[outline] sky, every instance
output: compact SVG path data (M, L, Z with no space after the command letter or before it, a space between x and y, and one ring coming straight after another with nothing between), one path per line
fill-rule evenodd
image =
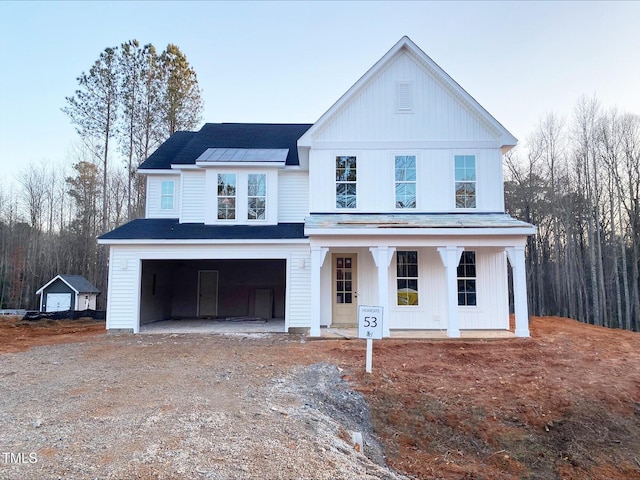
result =
M347 90L405 34L524 144L540 120L553 111L570 120L579 97L596 95L603 107L640 114L640 1L611 2L547 1L450 2L348 1L223 2L127 1L110 2L84 1L0 1L0 175L9 185L32 164L45 164L68 170L76 160L73 151L79 140L73 126L61 109L77 87L77 76L89 70L103 50L135 38L142 44L152 43L160 52L170 43L178 44L197 74L204 101L203 122L313 123Z

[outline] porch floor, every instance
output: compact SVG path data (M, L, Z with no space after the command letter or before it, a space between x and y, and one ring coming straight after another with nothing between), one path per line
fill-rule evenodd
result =
M411 339L450 340L453 338L447 337L447 330L418 330L392 329L390 332L390 339ZM461 330L461 335L460 340L484 340L495 339L516 338L514 332L509 330ZM357 339L358 335L357 328L343 328L321 327L321 338L336 338Z
M148 334L187 333L220 334L271 333L285 333L285 319L260 320L256 319L239 319L227 320L199 319L165 320L142 325L139 333ZM446 330L399 330L393 329L391 333L391 339L416 339L445 340L449 339ZM481 340L515 338L514 332L509 330L462 330L460 340ZM310 339L357 339L357 327L321 327L321 337L310 337Z

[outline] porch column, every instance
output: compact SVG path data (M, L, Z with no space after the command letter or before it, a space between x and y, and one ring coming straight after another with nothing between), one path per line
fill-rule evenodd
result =
M389 290L389 269L392 257L395 251L395 247L380 246L378 247L369 247L378 271L378 306L383 307L384 322L383 325L383 337L390 337L390 327L389 329L390 319Z
M530 337L527 297L525 261L525 250L524 246L505 247L505 250L512 267L514 294L515 326L515 335L518 337Z
M317 247L313 246L311 250L311 318L310 337L321 337L320 322L321 282L321 269L328 251L328 248L324 247Z
M447 291L447 315L448 319L447 334L448 337L459 338L460 334L458 308L457 268L464 248L455 246L448 246L446 247L438 247L438 251L445 268Z

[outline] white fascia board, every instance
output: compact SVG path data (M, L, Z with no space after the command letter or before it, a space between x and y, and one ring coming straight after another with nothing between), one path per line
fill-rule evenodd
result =
M389 142L383 141L353 142L320 142L314 143L314 150L365 150L386 150L390 149L397 150L436 149L444 150L455 149L494 149L501 148L500 142L490 140L486 141L393 141Z
M267 168L278 169L286 167L284 163L268 162L208 162L197 162L196 164L197 168L222 168L226 167L243 168Z
M366 236L371 237L378 237L382 236L389 238L400 236L440 237L445 236L467 237L478 236L482 237L499 236L528 236L536 233L536 227L514 227L509 228L404 228L375 228L371 229L365 228L335 228L309 229L305 228L304 235L311 237L317 236L338 237L349 237L353 236L362 237Z
M61 275L58 275L55 277L45 285L38 290L36 291L36 295L41 294L43 293L44 289L45 289L50 285L59 279L64 283L76 293L78 296L80 292L77 290L60 276Z
M391 239L386 236L356 237L345 237L341 238L332 236L311 237L310 247L343 248L357 248L383 246L400 248L409 247L430 247L453 246L462 246L466 248L501 248L517 246L525 246L528 237L524 235L516 236L478 236L474 237L448 236L416 236L401 236Z
M97 244L108 245L254 245L277 244L309 244L309 239L305 238L303 239L267 239L263 240L249 239L209 239L201 240L197 239L175 240L162 239L158 240L148 240L144 239L138 240L109 240L99 239Z
M193 164L173 164L171 165L172 171L172 173L176 173L173 171L178 170L195 170L199 169L199 167Z
M139 169L136 171L140 174L149 175L160 174L164 175L168 174L172 174L174 175L177 173L173 170L169 169Z

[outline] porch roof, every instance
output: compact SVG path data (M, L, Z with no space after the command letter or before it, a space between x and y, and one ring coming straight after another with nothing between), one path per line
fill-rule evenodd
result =
M136 219L109 232L99 237L99 243L108 243L112 241L141 240L155 241L160 240L267 240L290 239L305 239L303 223L281 223L274 225L206 225L202 223L180 223L178 219Z
M370 233L372 229L381 234L393 234L395 230L408 230L423 229L454 230L461 234L463 229L486 230L514 231L513 233L530 235L535 233L536 229L533 225L516 219L505 213L388 213L381 214L366 213L319 213L311 215L305 219L305 232L326 234L333 230L337 234L341 234L345 230L362 230Z

